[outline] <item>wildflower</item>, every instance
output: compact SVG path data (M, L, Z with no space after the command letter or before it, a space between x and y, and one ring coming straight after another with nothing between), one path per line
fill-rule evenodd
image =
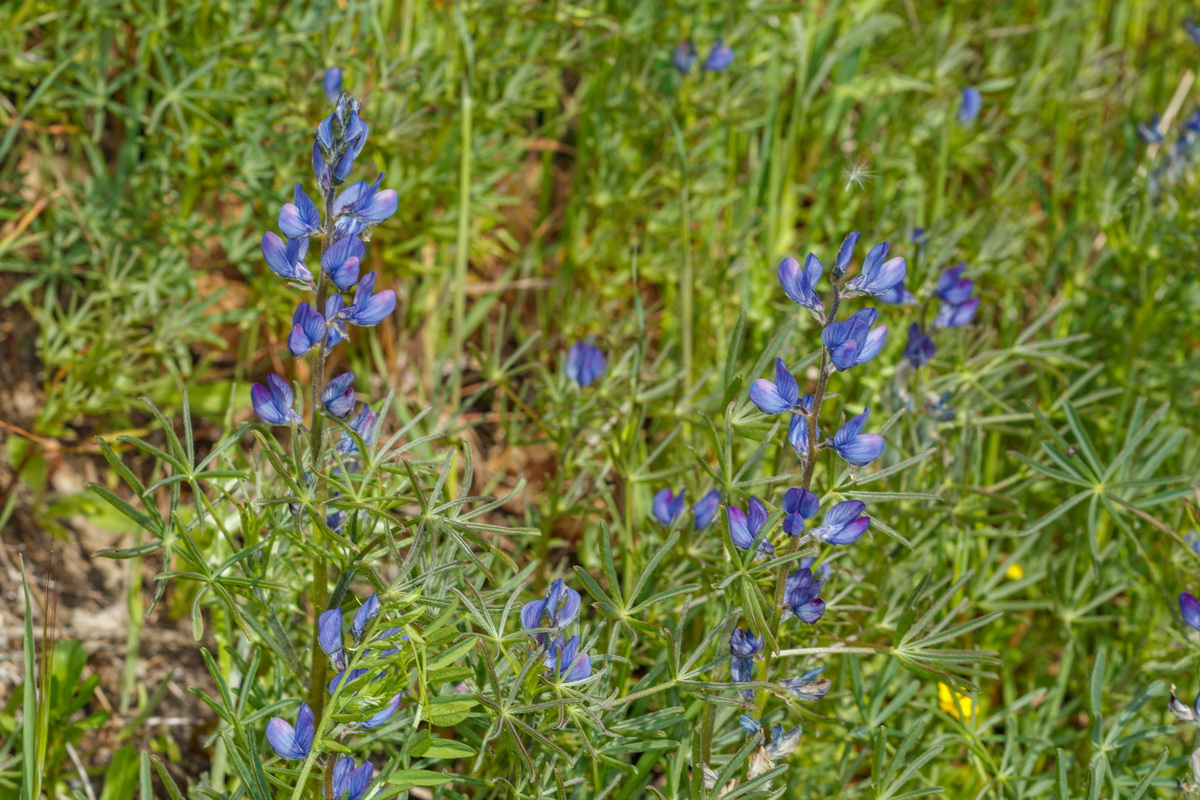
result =
M360 118L361 103L343 93L337 100L333 113L319 124L316 133L313 152L313 168L319 184L323 191L342 184L349 173L368 136L369 128Z
M343 317L348 312L344 305L344 301L340 293L333 293L327 299L325 309L325 316L328 328L326 338L326 351L332 350L339 343L347 338Z
M267 374L267 386L256 383L251 387L251 398L253 407L258 416L270 425L285 425L302 423L302 419L293 409L294 395L291 385L282 378L274 374Z
M364 728L375 728L381 726L391 718L398 708L403 696L403 691L395 695L389 700L387 704L365 721L361 723Z
M798 678L783 679L777 682L779 686L801 700L808 702L814 702L824 697L830 686L830 681L819 677L826 667L822 666L811 669Z
M793 752L798 745L803 729L799 726L785 733L782 724L777 723L772 727L770 744L766 748L766 757L772 761L777 761L785 758Z
M561 635L551 644L543 663L551 675L564 683L574 683L588 678L592 673L592 668L590 658L586 653L579 652L580 638L577 634L566 642Z
M351 185L338 194L333 204L332 212L337 222L335 234L338 238L357 235L369 228L381 223L393 215L398 207L398 193L392 189L377 191L385 175L381 173L373 184L369 184L365 181L359 181Z
M958 692L947 684L939 682L938 687L939 707L942 711L959 720L969 720L973 710L973 701L968 695Z
M554 579L544 599L531 601L524 605L521 612L521 622L523 630L532 631L540 628L561 629L573 621L580 609L581 598L578 592L568 587L562 579ZM544 645L548 645L549 637L543 633L534 635Z
M345 316L351 323L361 326L372 326L376 325L392 313L396 304L396 297L393 290L387 289L373 294L373 290L376 274L372 272L362 278L355 293L355 302L346 309Z
M710 524L718 509L721 496L719 490L713 489L693 505L694 526L695 530L700 530L705 528Z
M753 717L743 714L738 717L739 725L748 736L753 736L759 733L762 729L761 723Z
M836 504L826 512L823 524L813 530L812 536L816 539L830 545L847 545L857 541L869 527L870 518L862 513L866 505L860 500L850 500Z
M813 517L819 509L819 500L813 493L801 488L791 488L785 493L782 504L785 514L782 527L785 533L794 536L800 535L804 531L805 521Z
M652 509L653 515L657 521L664 525L669 525L683 512L686 489L681 490L676 496L671 489L661 489L654 497Z
M1161 116L1157 113L1152 116L1149 124L1139 121L1137 124L1137 130L1139 137L1145 145L1158 144L1164 142L1164 137L1160 129Z
M935 291L943 303L933 323L934 328L960 327L967 325L973 317L981 300L971 297L975 283L969 279L962 279L961 276L966 267L964 263L943 272L939 278Z
M313 236L322 232L322 227L320 214L315 204L304 191L300 184L295 184L294 189L294 197L293 202L284 204L278 218L278 225L281 231L290 239Z
M352 621L351 628L351 633L356 642L360 640L367 626L380 612L380 603L377 594L373 593L366 600L356 613Z
M336 103L339 97L342 93L343 85L343 72L340 67L332 66L326 69L323 75L323 90L327 99L331 104Z
M342 618L340 609L328 609L320 615L318 622L318 642L320 647L329 657L334 669L342 670L346 668L345 652L342 643Z
M1176 686L1172 685L1170 694L1169 709L1176 717L1177 721L1189 723L1200 728L1200 695L1198 695L1193 705L1189 706L1179 701L1176 695Z
M337 240L324 253L321 260L322 268L336 287L343 291L349 291L358 280L361 261L365 254L365 245L362 240L355 236L349 236Z
M823 271L823 265L814 254L808 253L803 269L795 258L787 257L782 260L777 268L778 279L787 297L794 302L816 314L823 312L823 306L819 296L815 290Z
M359 412L347 426L360 437L366 445L370 446L374 441L377 432L375 423L378 415L370 411L369 405L365 404ZM353 455L359 452L358 443L347 433L343 432L336 447L337 452L346 455Z
M322 402L325 409L329 414L339 418L344 418L353 411L355 403L355 393L352 386L356 375L352 372L346 372L329 381L322 393Z
M762 650L764 640L754 636L751 632L739 627L732 632L730 639L731 662L730 666L731 680L736 683L751 682L753 677L754 656ZM749 690L743 690L742 695L749 700L754 694Z
M689 40L686 41L681 41L675 49L672 55L672 63L679 72L683 74L689 74L697 59L697 52L693 43Z
M702 65L703 70L714 72L720 72L725 70L733 63L734 55L732 48L728 45L724 44L722 39L718 39L710 51Z
M1196 630L1200 630L1200 602L1190 593L1185 592L1180 595L1179 600L1179 605L1182 616L1185 623Z
M1019 580L1026 576L1023 568L1018 562L1014 562L1006 569L1006 577L1012 580Z
M933 356L936 352L936 347L931 337L922 330L919 324L914 322L909 326L908 337L903 353L904 357L914 369L924 366Z
M825 603L819 596L824 584L824 580L815 580L810 569L801 567L788 575L785 586L785 615L790 614L808 624L813 624L823 616L825 609Z
M310 284L314 278L304 262L310 241L304 237L291 239L285 244L281 238L273 232L265 232L261 244L261 250L270 269L284 278L306 284Z
M749 550L765 524L769 515L764 505L756 498L751 498L749 502L749 514L744 513L740 508L733 506L728 507L727 515L731 538L736 548L743 550ZM773 555L775 549L772 543L765 537L757 544L760 552Z
M862 434L861 431L867 420L870 408L866 408L861 414L851 419L836 432L829 445L845 460L854 466L862 466L876 459L884 449L883 437L878 434Z
M811 414L814 402L813 395L806 395L800 399L800 413L793 413L790 420L787 438L797 456L803 460L807 458L809 453L808 428L809 418L804 415ZM815 424L816 438L819 440L821 434L819 424Z
M853 257L853 252L861 236L859 232L855 231L848 234L844 239L837 252L833 272L834 278L840 278L845 274Z
M764 379L757 379L750 389L749 395L752 402L765 414L779 414L788 410L801 410L799 389L796 379L788 370L784 360L777 357L775 361L775 382Z
M948 391L936 396L931 394L927 395L928 401L925 407L927 412L935 419L942 421L948 421L953 419L956 413L956 408L948 403L952 393Z
M886 326L871 328L878 316L877 309L867 308L858 311L845 320L831 323L822 330L822 340L829 352L832 363L840 372L868 362L878 354L886 341L888 330Z
M878 294L877 297L881 302L892 305L916 305L919 301L918 297L907 289L903 280L889 289Z
M337 760L333 767L332 784L332 796L326 800L359 800L363 796L370 784L373 776L374 768L370 761L366 761L360 766L356 766L355 760L348 755Z
M861 272L846 284L847 292L869 295L878 295L891 289L905 279L907 269L906 261L902 256L885 260L889 247L888 242L883 242L870 249L863 262Z
M289 350L293 356L298 358L303 356L324 343L327 333L326 318L306 301L299 304L293 316L293 327L288 339Z
M606 367L606 359L602 351L589 342L577 342L569 349L565 367L565 371L568 377L582 387L587 386L594 382L604 374Z
M960 105L957 116L960 124L964 126L968 126L974 122L980 113L982 105L982 99L978 90L973 87L966 87L962 89Z
M282 718L274 717L268 723L266 729L266 738L276 753L282 758L291 760L304 759L309 755L315 735L314 716L308 704L302 701L298 713L295 727Z

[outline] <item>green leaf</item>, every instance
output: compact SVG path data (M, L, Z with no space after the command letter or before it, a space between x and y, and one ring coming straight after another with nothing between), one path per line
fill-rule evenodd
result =
M431 770L417 769L406 769L393 772L387 779L387 783L406 789L419 786L424 787L438 786L447 783L452 780L452 776Z

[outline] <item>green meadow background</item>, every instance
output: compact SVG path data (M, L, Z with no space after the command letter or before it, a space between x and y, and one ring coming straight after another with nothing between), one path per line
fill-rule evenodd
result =
M1199 690L1196 635L1178 619L1177 594L1197 590L1199 556L1188 545L1200 476L1200 234L1195 163L1156 173L1199 99L1191 84L1200 46L1186 35L1182 3L1116 2L566 2L10 0L0 12L0 278L5 472L0 475L6 631L19 629L17 555L48 570L50 545L82 551L78 515L117 540L129 525L58 474L114 483L92 440L152 424L139 395L178 415L180 383L188 386L201 447L249 415L249 385L269 371L296 374L284 346L295 301L261 260L259 240L298 181L309 181L312 127L327 111L319 80L326 65L343 66L347 89L363 98L371 135L359 164L400 193L400 211L375 232L368 263L400 298L394 317L338 354L371 398L396 389L393 412L401 421L431 405L440 443L473 454L475 494L503 494L526 478L523 500L503 509L512 525L541 532L514 545L513 557L542 571L600 566L601 523L631 526L658 488L687 485L692 500L705 489L696 458L716 457L706 418L758 439L770 428L744 401L753 366L781 330L799 355L816 351L816 325L795 315L773 276L780 258L815 252L827 263L851 229L909 259L910 288L928 287L942 268L965 261L983 302L972 326L939 334L937 357L914 378L896 374L912 309L883 309L892 338L876 362L836 381L841 400L891 423L885 468L922 455L872 488L933 496L882 504L873 512L901 538L876 533L853 548L858 580L836 636L886 639L903 599L924 574L954 591L939 627L1001 612L952 646L995 651L995 663L979 663L968 714L939 692L936 675L856 656L827 661L834 688L791 763L789 796L899 798L937 786L947 798L1178 797L1194 739L1165 710L1170 683L1188 703ZM109 716L84 725L96 701L74 714L76 764L52 743L53 774L66 788L82 768L116 800L141 779L135 754L108 768L111 753L148 748L173 758L180 780L209 771L205 750L180 746L191 733L145 725L159 683L128 666L99 673L101 654L80 646L72 676L103 674ZM635 398L635 418L563 455L570 443L542 433L582 402L556 379L568 345L593 335L617 375L596 402ZM132 665L155 654L150 628L189 630L183 590L142 624L139 592L153 583L135 567L110 599L132 620L116 653ZM941 750L894 793L863 754L880 725L905 733L923 724L920 751ZM18 669L0 694L0 796L19 783ZM674 46L690 37L703 57L719 37L736 51L727 72L681 74L670 64ZM639 778L610 796L638 797L669 751L635 758ZM1169 109L1166 145L1146 148L1135 125ZM983 112L970 127L954 121L963 86L980 90ZM645 565L656 534L647 527L645 547L617 553L622 571ZM946 391L957 415L934 422L923 406ZM688 580L684 560L663 572L664 586ZM654 661L659 646L644 638L632 658ZM768 457L780 475L796 467L785 452Z

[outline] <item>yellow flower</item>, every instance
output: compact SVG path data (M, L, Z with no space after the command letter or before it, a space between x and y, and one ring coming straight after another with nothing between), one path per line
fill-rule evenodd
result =
M939 706L942 711L958 719L963 720L969 719L972 713L973 703L970 697L955 691L948 684L938 683Z
M1008 567L1006 574L1007 577L1012 580L1019 580L1023 578L1025 574L1023 568L1018 563L1014 562Z

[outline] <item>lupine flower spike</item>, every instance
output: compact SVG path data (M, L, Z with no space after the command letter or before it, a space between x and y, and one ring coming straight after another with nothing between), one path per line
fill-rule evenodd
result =
M606 367L606 359L602 351L589 342L576 342L568 352L565 368L566 375L581 387L589 385L597 380L604 374Z
M663 525L670 525L683 511L685 503L685 497L686 489L680 491L676 496L671 489L661 489L655 496L653 500L652 513L655 519Z
M743 550L749 550L768 519L769 515L764 505L756 498L751 498L749 502L749 514L744 513L740 508L731 505L727 510L727 515L731 538L737 548ZM765 537L758 544L758 550L769 555L774 553L775 549L773 544Z
M306 758L311 750L315 734L314 715L307 703L301 701L295 726L278 717L273 718L267 723L266 734L268 742L281 758L295 760Z
M854 543L865 533L870 523L870 518L864 514L865 504L858 500L850 500L836 504L826 513L823 524L814 529L812 533L813 538L830 545L846 545Z

